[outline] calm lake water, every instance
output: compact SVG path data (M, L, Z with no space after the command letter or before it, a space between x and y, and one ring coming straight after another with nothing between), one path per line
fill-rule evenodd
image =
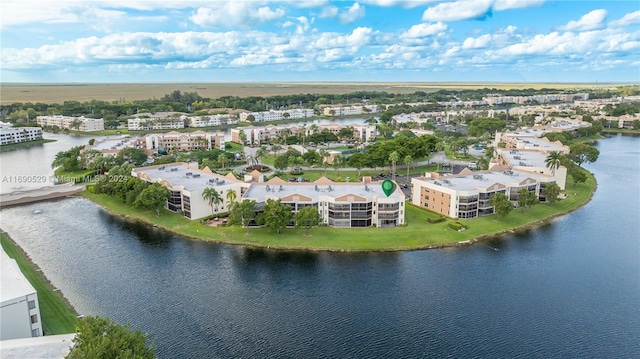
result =
M99 314L148 332L156 341L160 358L236 358L258 357L337 358L470 357L516 358L640 358L640 185L640 138L618 136L597 142L601 153L599 161L587 167L598 177L598 189L590 204L543 227L517 235L469 247L410 252L361 254L282 252L192 241L126 221L79 197L0 210L0 226L18 242L82 315ZM31 214L38 208L43 214Z

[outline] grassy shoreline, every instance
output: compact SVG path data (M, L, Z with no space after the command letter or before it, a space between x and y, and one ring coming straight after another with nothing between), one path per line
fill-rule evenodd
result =
M344 229L321 227L311 229L308 236L304 235L304 229L287 229L278 235L263 228L217 227L206 226L197 221L192 221L163 209L161 217L157 217L154 211L131 208L119 199L86 191L80 195L96 203L110 212L128 219L145 223L188 238L199 240L238 245L287 250L332 251L393 251L425 249L464 245L478 241L497 237L507 233L522 231L548 223L554 218L573 211L589 202L596 188L596 179L589 173L586 183L575 185L572 181L568 181L567 198L552 204L539 204L522 212L518 208L505 217L486 216L468 220L458 220L448 219L444 222L432 224L427 222L428 218L434 219L440 216L407 203L405 218L408 226L391 228L366 228ZM460 232L448 228L449 222L461 222L468 226L467 230Z
M15 259L21 271L37 291L41 317L43 328L45 335L51 335L75 333L78 314L62 293L53 286L36 264L32 262L27 253L5 232L1 230L0 235L1 243L4 250L11 258Z
M41 139L43 140L38 140L22 142L18 143L4 145L0 146L0 152L4 151L15 150L13 149L25 148L29 147L57 141L58 140L52 139Z

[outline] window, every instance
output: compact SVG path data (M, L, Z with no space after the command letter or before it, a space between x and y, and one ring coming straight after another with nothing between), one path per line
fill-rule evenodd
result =
M35 309L36 305L35 306L35 302L34 300L30 300L28 303L28 307L31 311L31 309Z
M37 329L33 329L32 332L32 337L36 337L40 336L39 328L35 328Z
M35 315L31 315L31 323L33 324L38 322L38 319L37 314L33 314Z

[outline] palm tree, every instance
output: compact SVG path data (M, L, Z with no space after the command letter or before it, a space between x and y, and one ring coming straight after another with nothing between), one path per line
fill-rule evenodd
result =
M408 155L404 157L404 162L407 167L407 183L409 180L409 171L410 167L413 163L414 161L411 155Z
M336 170L339 177L339 171L341 167L343 167L345 160L344 162L344 157L341 155L338 155L334 156L332 164Z
M218 155L218 161L220 162L222 169L224 169L224 165L227 160L226 154L222 153Z
M260 163L259 159L264 157L267 153L266 149L264 146L260 146L262 147L258 148L254 156L256 163Z
M392 179L395 180L396 164L400 157L399 153L397 151L393 151L389 156L389 160L391 161L392 167Z
M556 169L560 167L561 159L562 155L557 151L551 151L545 160L546 167L550 169L551 170L553 175L555 175L555 173Z
M236 191L229 189L226 194L226 198L229 204L228 207L230 212L231 210L235 204L235 203L237 196Z
M222 198L216 189L212 187L208 187L206 188L205 188L202 194L203 199L207 201L212 207L212 213L217 212L218 206L223 200ZM214 209L215 206L215 211Z
M321 164L325 171L324 177L325 176L326 178L327 172L327 167L328 165L327 158L329 155L328 151L324 149L320 149L319 152L319 153L321 157Z

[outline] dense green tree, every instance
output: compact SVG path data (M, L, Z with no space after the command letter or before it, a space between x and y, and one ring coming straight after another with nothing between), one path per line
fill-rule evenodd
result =
M245 227L253 220L255 216L255 212L256 202L252 200L244 200L235 203L232 207L229 217L229 225L240 225Z
M142 150L137 148L133 148L129 147L121 150L117 157L118 163L123 164L132 164L135 166L139 166L145 163L148 157L146 153Z
M296 213L294 215L295 228L305 228L305 236L308 236L310 228L318 225L321 221L321 217L318 211L318 208L313 206L308 206L303 208Z
M282 171L286 170L286 169L289 165L289 163L288 156L284 154L280 155L276 155L274 162L274 166L277 170Z
M272 199L267 199L262 211L256 219L257 224L264 225L267 229L274 230L278 234L290 223L292 215L290 206L281 202L280 199L276 200Z
M134 204L135 207L142 207L155 210L158 217L162 216L160 212L169 197L169 190L165 187L158 183L153 183L153 184L144 189L138 196L135 201Z
M587 179L587 174L586 176L585 170L577 166L571 166L568 171L568 174L573 178L574 182L574 184L584 183Z
M502 120L490 118L480 118L471 121L469 125L468 132L469 135L475 137L479 137L487 133L493 135L497 131L503 130L506 126L506 122Z
M319 153L315 150L311 150L306 152L302 155L303 161L306 163L310 166L314 166L320 164L321 157Z
M114 322L110 319L96 316L88 316L79 320L76 327L76 334L72 341L74 344L65 359L84 359L88 358L97 359L130 358L143 359L150 359L155 358L155 345L153 342L149 344L149 339L147 334L143 334L140 330L132 331L128 325L121 325Z
M538 203L538 199L535 193L531 192L526 188L523 188L519 191L518 196L518 205L521 209L521 210L524 214L524 209L528 207L531 207Z
M366 155L362 152L358 152L353 154L347 158L347 164L349 167L356 168L357 170L357 174L359 177L361 173L361 169L367 167L368 160Z
M543 190L543 194L545 197L547 202L552 203L556 202L558 200L558 196L560 193L560 187L555 183L548 183Z
M576 144L570 145L570 154L567 156L580 167L582 163L591 163L596 162L599 156L599 150L596 148L590 145L582 143L578 143Z
M66 151L61 151L57 153L52 164L52 168L61 167L61 166L66 167L65 165L70 159L74 159L77 161L77 159L80 155L80 151L85 148L83 146L78 146L70 149ZM74 163L79 166L79 162ZM68 166L73 167L75 166Z
M392 174L392 179L395 180L396 168L397 161L401 160L400 159L400 153L399 155L398 151L394 151L389 154L389 161L391 162Z
M489 204L494 207L494 212L496 216L505 216L509 214L513 209L513 205L505 194L495 193L489 200Z
M345 158L341 155L336 155L333 157L332 164L338 175L339 177L340 170L345 164Z

